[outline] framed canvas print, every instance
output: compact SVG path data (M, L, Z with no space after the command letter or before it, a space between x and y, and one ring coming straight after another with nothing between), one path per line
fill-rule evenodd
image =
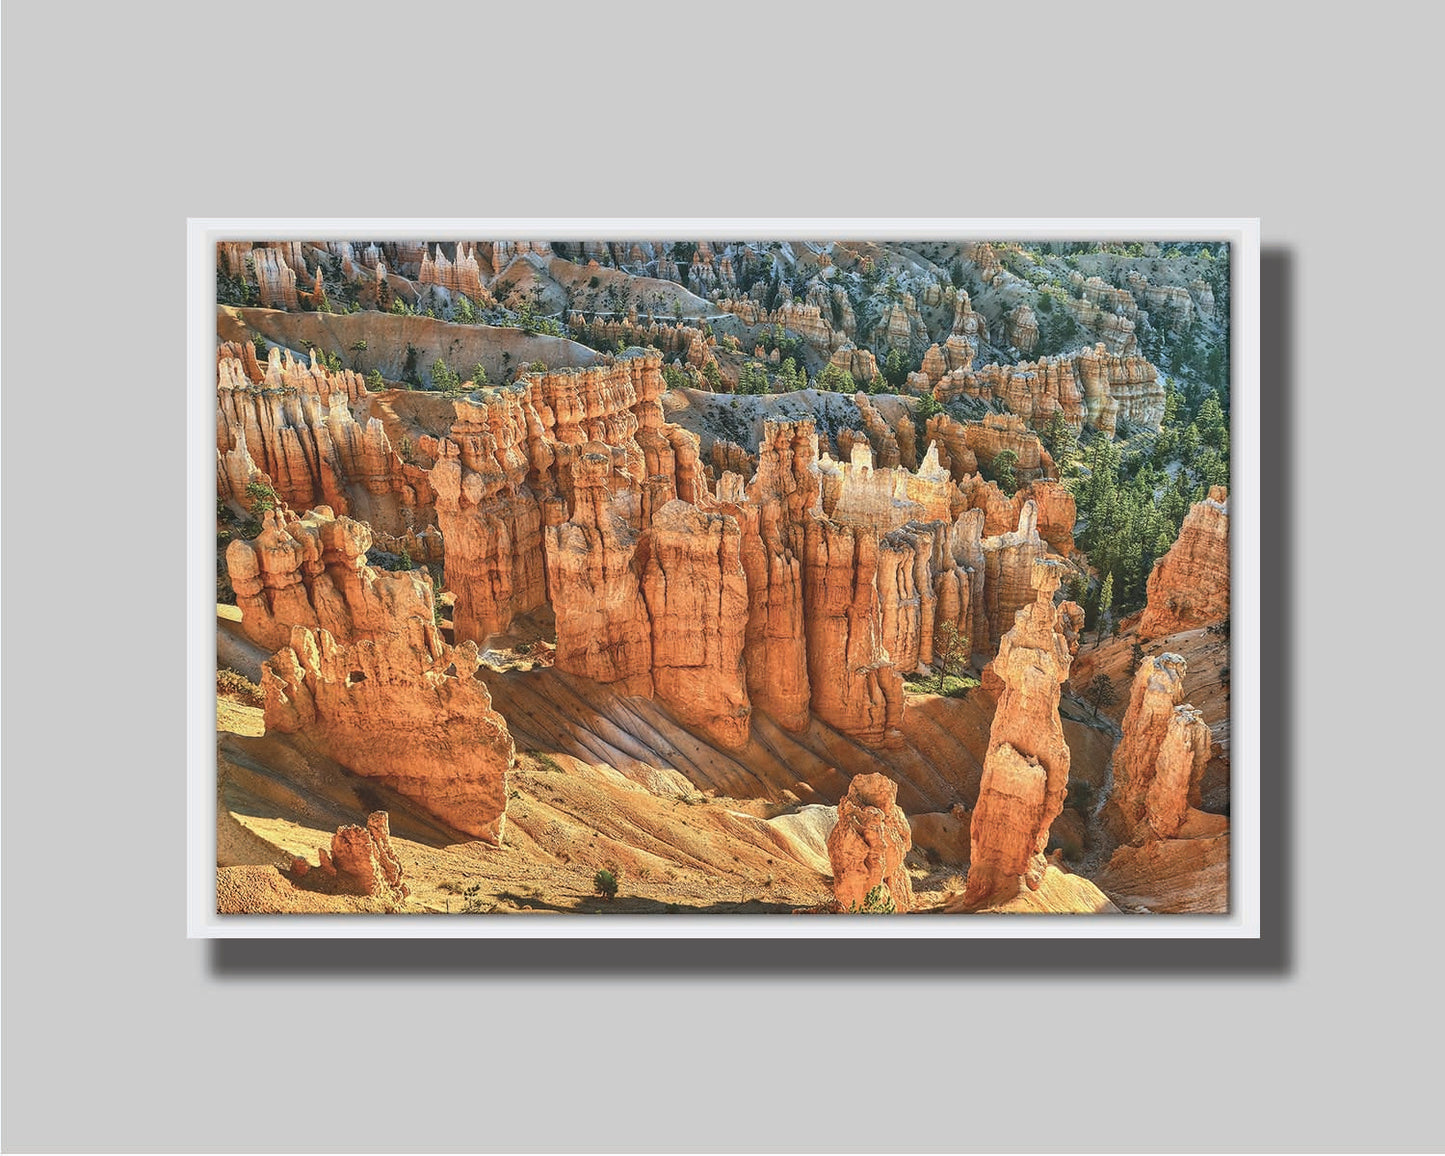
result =
M1256 221L192 220L189 235L189 933L194 936L659 936L1258 937L1259 929L1258 585L1258 230Z

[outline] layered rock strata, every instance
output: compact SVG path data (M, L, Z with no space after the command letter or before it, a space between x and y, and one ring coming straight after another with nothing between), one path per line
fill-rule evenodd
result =
M1183 522L1177 539L1164 556L1157 560L1146 585L1147 603L1138 627L1140 639L1152 639L1220 621L1229 615L1230 589L1228 492L1224 486L1212 487L1205 499L1193 505Z
M1016 895L1021 879L1032 891L1040 885L1047 866L1044 856L1051 826L1062 811L1071 761L1059 714L1060 686L1067 679L1072 658L1070 632L1082 612L1071 602L1056 607L1053 600L1066 568L1062 563L1043 559L1032 566L1034 601L1018 612L1012 629L1003 638L992 668L1004 686L992 725L978 801L970 824L971 860L963 904L974 907Z
M1017 614L1037 600L1038 564L1046 558L1049 549L1037 530L1037 505L1026 500L1020 509L1018 526L1011 532L981 539L984 568L983 600L975 619L975 649L989 650L991 640L1003 638L1015 623Z
M864 911L870 893L881 886L898 914L912 911L915 897L903 859L913 845L909 822L896 801L897 783L880 773L856 775L838 806L838 820L826 840L833 877L833 890L837 909L844 913Z
M880 547L877 529L848 526L820 518L808 523L803 573L808 665L812 711L825 722L871 746L901 741L897 731L904 705L902 678L882 644L882 616L877 580Z

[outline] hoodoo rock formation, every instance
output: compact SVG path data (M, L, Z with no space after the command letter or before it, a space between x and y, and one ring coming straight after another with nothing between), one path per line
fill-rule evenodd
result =
M990 469L998 455L1006 450L1015 453L1017 460L1014 469L1015 478L1022 483L1042 478L1055 478L1057 474L1055 464L1035 432L1027 427L1023 419L1013 414L988 414L982 422L964 423L945 413L933 415L927 422L925 438L939 447L939 461L946 466L954 480L964 483L981 468Z
M1178 537L1165 555L1156 562L1147 584L1147 604L1138 627L1141 639L1157 638L1222 620L1229 614L1229 525L1227 488L1215 485L1205 499L1193 505L1184 520Z
M833 876L833 892L839 912L863 912L868 896L875 888L884 887L897 913L906 913L914 907L914 892L903 860L913 844L908 819L896 802L898 784L880 773L856 775L838 806L838 821L827 838L827 848Z
M373 540L369 526L346 517L336 518L328 507L320 507L300 517L285 508L265 512L262 532L253 540L233 540L227 548L226 562L246 636L271 651L287 646L293 626L322 628L343 644L405 630L408 619L430 624L434 617L434 594L430 576L425 569L397 572L378 571L367 564L366 556Z
M1037 532L1037 505L1027 500L1021 507L1017 528L1011 532L983 539L981 543L984 565L983 599L977 623L975 648L989 649L987 639L1001 639L1013 627L1017 613L1037 600L1038 574L1035 564L1048 556L1047 545Z
M435 253L424 252L418 275L419 283L439 285L453 292L460 293L475 301L482 300L484 292L482 285L481 270L476 254L476 246L460 242L457 246L455 262L448 260L439 244L435 248Z
M1063 809L1071 755L1065 741L1059 711L1061 684L1067 679L1072 658L1070 634L1083 614L1072 602L1055 607L1053 599L1066 568L1060 563L1043 559L1032 566L1033 602L1018 612L1013 628L1003 638L993 667L1004 688L993 720L978 802L971 821L971 861L963 903L968 907L1009 898L1018 891L1020 879L1032 890L1038 888L1047 866L1043 855L1051 826Z
M480 660L475 644L445 645L433 625L412 619L405 631L343 645L324 629L292 628L290 644L262 666L266 730L300 734L325 754L361 777L376 779L461 832L496 845L504 832L508 774L516 753L504 718L493 710L486 686L474 676Z
M1210 730L1194 707L1183 704L1186 661L1174 653L1145 658L1133 682L1129 704L1122 721L1123 736L1113 758L1113 787L1105 811L1105 823L1116 843L1133 839L1141 822L1148 819L1147 837L1172 837L1184 822L1189 805L1200 805L1200 784L1211 749Z
M374 811L368 816L366 826L346 825L339 827L333 837L329 848L318 848L318 873L333 883L338 892L385 899L400 904L411 892L404 880L404 870L391 845L388 811ZM292 863L292 874L299 878L308 876L313 870L305 859L298 857Z
M606 491L630 494L639 519L644 481L657 506L674 497L694 503L703 489L697 437L662 421L660 398L665 389L659 354L638 352L604 366L528 374L511 389L484 389L455 402L456 419L431 474L439 526L447 543L448 586L457 593L456 636L480 642L509 628L514 616L539 608L547 600L549 583L543 549L543 525L556 528L576 516L576 478L587 488L600 483ZM595 458L606 457L606 470Z

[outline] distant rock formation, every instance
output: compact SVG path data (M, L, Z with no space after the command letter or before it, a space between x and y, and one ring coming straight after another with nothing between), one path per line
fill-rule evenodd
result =
M1167 553L1155 563L1146 587L1147 603L1138 627L1140 639L1153 639L1223 620L1229 614L1230 592L1228 495L1226 487L1214 486L1204 500L1194 504L1182 523L1180 534Z
M497 845L504 832L508 774L516 755L505 720L492 707L487 687L474 676L480 660L475 644L448 647L431 624L411 619L405 631L343 645L325 630L293 626L290 643L262 666L266 730L299 733L329 757L361 776L378 780L463 833Z
M980 422L961 422L946 413L939 413L927 419L925 438L940 446L939 458L956 481L964 482L981 468L990 469L998 455L1006 450L1015 453L1017 460L1014 469L1015 480L1022 484L1038 479L1057 478L1057 469L1036 432L1028 428L1023 418L1013 414L989 414Z
M1066 568L1056 561L1040 560L1031 567L1035 600L1017 613L1013 628L1003 638L992 668L1004 686L991 729L978 802L971 819L971 861L963 903L971 908L1007 899L1018 892L1020 879L1032 890L1040 885L1047 865L1043 854L1052 824L1062 811L1071 761L1059 714L1060 686L1067 679L1072 658L1070 633L1079 608L1070 602L1056 608L1053 599Z
M897 783L880 773L856 775L838 806L838 820L826 841L833 877L833 891L838 912L862 912L872 889L883 887L898 914L912 911L915 899L903 859L913 845L908 819L896 802Z
M829 360L830 364L848 373L857 384L864 385L871 383L879 372L874 354L869 349L859 349L850 343L839 347L832 352Z
M1020 304L1008 314L1005 326L1005 333L1007 342L1026 355L1036 348L1040 334L1039 326L1033 310L1026 304Z
M935 386L934 397L942 403L963 396L999 401L1034 428L1043 429L1056 411L1062 412L1066 424L1076 432L1087 426L1113 435L1119 420L1126 420L1140 428L1159 430L1163 418L1165 393L1154 366L1140 356L1112 353L1103 342L1092 347L1016 365L987 364L978 368L951 371Z
M424 284L435 284L476 301L482 300L484 296L481 268L476 255L476 245L458 242L455 261L448 260L439 244L435 246L435 253L424 251L417 281Z

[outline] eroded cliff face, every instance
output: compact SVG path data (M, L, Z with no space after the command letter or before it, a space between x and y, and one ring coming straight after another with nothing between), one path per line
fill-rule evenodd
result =
M748 580L741 561L741 530L735 517L703 510L674 499L656 513L644 538L641 588L652 630L652 674L657 695L683 723L697 726L723 747L739 748L748 741L750 709L743 652L748 622Z
M446 585L455 593L454 624L457 639L484 642L490 635L509 629L514 615L536 609L546 600L542 544L542 506L525 481L533 465L529 450L527 416L515 394L508 392L486 405L457 401L457 419L430 474L439 528L446 543Z
M447 544L448 585L456 594L455 622L458 638L480 641L509 629L515 616L535 610L547 602L549 583L542 534L576 519L579 499L574 491L580 476L588 506L598 508L597 486L632 499L623 501L624 519L634 534L642 529L639 519L644 486L652 504L659 507L675 497L692 503L703 491L697 437L662 420L661 355L643 352L602 366L528 374L510 389L483 389L455 402L456 419L431 472L438 522ZM584 509L581 524L589 525L590 512Z
M331 372L318 363L313 352L308 364L273 346L263 367L258 363L249 344L225 343L219 350L217 372L217 462L218 496L235 506L249 509L248 483L266 481L285 504L299 510L325 505L340 514L354 515L391 534L425 527L432 494L422 471L407 466L392 447L381 419L368 416L369 404L362 377L350 371Z
M398 572L373 569L365 560L373 538L369 527L346 517L335 518L329 508L321 507L299 516L283 508L265 512L262 531L254 540L233 540L227 548L226 562L247 637L272 651L287 645L293 626L321 628L343 643L381 636L405 629L407 621L433 622L434 591L426 569Z
M1017 613L1014 625L1004 637L992 667L1003 688L990 733L978 803L971 821L971 861L963 904L974 907L1007 899L1018 892L1020 883L1037 890L1047 867L1043 854L1052 824L1062 811L1071 761L1059 714L1060 686L1067 678L1072 659L1071 632L1083 615L1072 602L1055 607L1053 599L1066 568L1058 561L1042 560L1033 563L1031 577L1034 600Z
M492 709L487 687L474 676L480 660L475 644L448 647L431 624L411 619L404 631L345 645L325 630L293 626L289 643L261 668L266 730L300 734L328 756L362 777L377 779L459 831L491 843L500 843L504 829L508 773L516 753L504 718Z
M879 542L876 528L845 526L831 520L817 519L808 523L804 559L804 580L807 644L812 711L823 721L871 746L900 742L897 732L904 706L902 679L882 643L882 617L878 586Z
M614 507L611 485L613 456L600 444L573 461L575 510L569 520L546 531L550 599L556 615L558 669L609 684L618 684L619 693L650 695L653 688L652 629L643 597L635 556L639 533Z
M872 889L883 887L898 913L905 913L913 909L914 899L911 881L903 862L913 843L908 819L896 801L898 785L882 774L856 775L838 806L838 820L826 840L833 877L833 891L838 912L861 912Z
M1183 521L1178 538L1153 568L1146 587L1147 603L1138 627L1141 639L1152 639L1223 620L1229 613L1229 524L1227 488L1213 486L1205 499L1193 505Z
M478 259L475 243L460 242L456 247L455 260L449 260L438 243L433 251L424 251L418 274L418 281L424 284L436 284L452 292L462 294L474 301L482 301L484 297L481 265Z
M989 640L1002 639L1013 626L1018 612L1035 601L1037 596L1035 563L1042 561L1048 554L1047 545L1037 532L1037 505L1028 501L1021 506L1017 528L1007 533L983 539L981 543L984 565L983 599L977 622L977 649L990 650Z

